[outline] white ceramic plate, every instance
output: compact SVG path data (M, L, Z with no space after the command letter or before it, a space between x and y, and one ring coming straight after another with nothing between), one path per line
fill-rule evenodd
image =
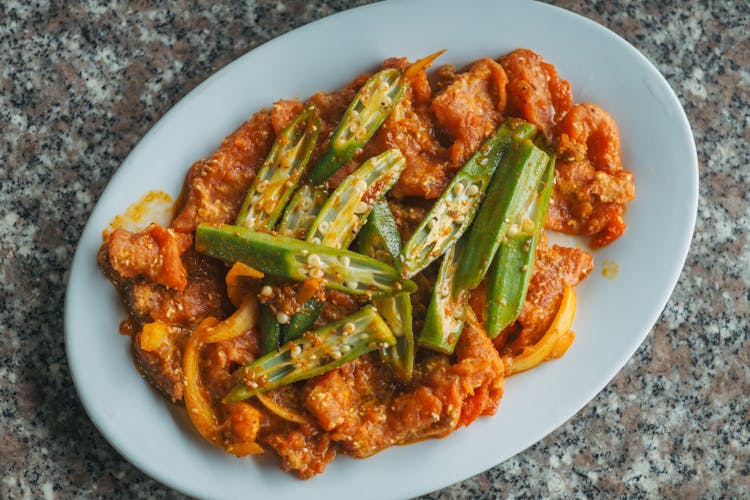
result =
M697 205L697 158L689 125L681 106L663 77L638 51L610 31L578 15L540 3L482 0L473 3L418 0L376 4L341 13L295 30L248 53L204 82L167 113L135 148L112 179L86 225L73 262L66 299L65 330L69 363L78 392L93 422L118 451L139 468L169 486L196 497L346 498L405 497L432 491L484 471L535 443L576 413L604 387L631 356L653 326L674 288L691 240ZM182 409L173 407L149 387L134 368L127 339L116 332L124 313L113 287L103 277L94 260L103 229L111 219L148 190L161 189L177 196L189 165L210 152L256 110L284 97L305 96L319 90L334 89L390 56L422 57L444 47L449 51L437 62L461 65L482 56L497 57L521 46L541 53L573 86L576 102L596 102L613 115L621 130L624 164L635 173L637 195L627 212L628 230L620 240L594 254L598 268L579 288L579 307L574 326L578 338L564 357L509 380L498 413L444 438L390 449L360 462L340 456L319 477L303 482L277 469L274 459L237 459L213 448L194 433ZM605 259L619 263L619 276L613 280L603 279L599 268Z

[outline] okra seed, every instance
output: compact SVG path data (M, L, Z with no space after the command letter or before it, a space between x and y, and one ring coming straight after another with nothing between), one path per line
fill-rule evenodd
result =
M475 196L479 193L479 189L476 185L472 184L467 189L467 195L471 197Z
M315 267L319 267L322 263L321 258L316 254L310 254L307 259L307 262L310 266Z
M279 324L287 324L290 320L289 316L286 313L280 312L276 314L276 319Z
M454 220L458 225L463 224L465 220L465 216L463 215L457 215Z
M318 268L313 268L309 273L311 277L315 279L319 279L323 277L324 273L322 269Z
M341 352L337 350L333 350L330 354L333 359L339 359L342 357L342 353Z
M341 346L340 349L343 353L347 353L351 350L351 346L347 344L345 344Z
M320 238L316 237L314 237L310 239L310 242L314 244L320 244L321 242Z
M367 182L361 179L357 181L355 185L356 189L360 192L365 192L368 186Z
M522 264L521 270L522 272L526 272L528 269L528 265L524 264L523 266Z
M300 346L295 344L292 348L291 351L292 356L298 356L300 353L301 355L302 350Z
M327 221L323 221L319 224L319 228L321 232L327 232L330 228L330 223Z
M459 182L453 186L453 192L457 195L459 194L463 191L464 187L463 183Z
M350 264L350 260L349 256L342 256L340 259L341 264L345 266L349 266Z
M273 292L272 286L266 285L264 286L263 286L261 290L260 295L267 298L271 296L272 296Z
M343 331L347 333L352 333L355 329L355 325L351 322L346 322L343 327Z

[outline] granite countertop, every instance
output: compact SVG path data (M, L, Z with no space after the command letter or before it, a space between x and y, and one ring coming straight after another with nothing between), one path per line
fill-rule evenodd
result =
M202 2L174 1L153 9L150 2L4 2L0 3L0 251L0 498L122 497L127 498L181 497L134 468L112 449L84 413L68 373L63 341L63 304L68 271L79 235L105 184L135 144L170 107L213 72L259 44L303 24L363 2L358 1ZM749 230L750 98L750 4L728 1L663 2L558 0L552 2L582 14L617 32L643 52L666 77L685 108L694 131L700 162L700 203L694 240L681 278L660 320L632 359L597 397L564 425L531 448L486 472L434 494L430 498L517 496L750 496L750 267Z

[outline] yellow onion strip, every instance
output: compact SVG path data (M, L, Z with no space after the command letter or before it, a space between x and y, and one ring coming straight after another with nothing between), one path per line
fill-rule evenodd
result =
M303 414L297 413L276 403L272 397L270 397L268 393L259 393L254 396L270 411L281 418L295 423L304 424L313 424L312 420Z
M206 338L219 323L215 318L210 317L203 320L187 341L183 353L183 367L184 401L190 420L201 435L207 440L216 446L238 456L263 453L262 447L255 442L235 443L227 443L223 436L219 424L219 419L206 394L200 379L200 354Z
M244 297L247 293L243 285L243 278L248 278L261 279L265 275L260 271L255 269L241 262L236 262L227 273L225 277L225 281L227 289L227 294L230 300L235 307L240 307Z
M258 325L259 311L257 297L253 294L248 294L242 301L238 309L229 317L223 321L213 326L208 327L202 340L206 344L220 342L230 340L244 334Z
M404 74L407 80L415 76L421 71L428 69L432 64L436 58L443 54L447 50L443 49L432 54L415 62L409 66L406 70Z
M572 287L565 285L562 301L553 321L541 339L534 345L525 347L522 352L511 360L508 374L511 375L528 370L552 358L558 358L565 353L576 335L570 329L572 325L576 307L576 296Z

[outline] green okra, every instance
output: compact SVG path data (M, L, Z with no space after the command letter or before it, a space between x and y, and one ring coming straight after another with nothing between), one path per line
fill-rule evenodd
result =
M427 311L424 326L418 338L418 345L446 354L452 354L462 331L465 320L469 294L468 290L460 290L455 287L455 274L458 260L466 247L464 237L449 248L443 257Z
M388 324L396 338L396 344L380 350L381 359L388 364L397 376L403 380L408 381L412 378L414 359L414 342L412 326L412 306L408 293L401 293L390 297L378 298L373 301L379 312ZM386 201L376 203L358 237L359 250L363 253L395 267L399 267L401 248L401 241L395 221Z
M313 298L306 301L298 312L291 317L289 323L282 326L283 338L284 342L296 339L310 329L320 314L324 305L323 301Z
M383 198L387 192L398 180L406 165L406 160L398 149L389 149L378 155L369 159L355 171L344 179L328 199L310 228L307 241L337 248L346 248L354 239L369 215L374 203Z
M500 332L517 318L527 294L534 267L536 249L544 229L555 173L555 157L551 156L547 168L539 187L532 195L530 206L531 218L525 213L520 213L512 223L500 247L488 272L485 288L485 323L487 334L494 339Z
M533 136L536 130L534 126L522 120L516 119L507 119L497 130L495 134L482 144L475 154L468 160L456 175L409 239L403 249L403 265L402 274L406 277L413 276L439 257L462 236L472 223L482 200L483 195L489 185L495 171L514 137L528 138Z
M240 261L265 273L295 281L304 281L311 278L322 280L326 287L347 293L374 297L391 295L401 292L413 292L417 287L412 281L402 279L394 268L364 255L354 252L255 231L238 226L201 223L196 230L195 248L198 252L229 262Z
M476 288L483 279L498 249L512 223L528 202L549 162L549 156L529 139L514 138L507 153L503 158L492 179L485 198L476 216L471 230L467 232L466 247L471 250L463 253L456 272L456 288L463 290Z
M261 356L278 349L280 343L280 326L269 306L261 303L259 321L260 341L260 348Z
M282 217L277 230L280 235L290 237L297 239L305 239L309 230L318 214L328 198L326 190L320 187L314 187L307 184L303 184L294 195L287 206Z
M316 376L341 366L366 353L393 344L395 339L388 326L372 306L366 306L358 312L285 344L281 348L262 357L250 364L238 370L237 383L224 399L225 404L244 400L266 391Z
M354 156L370 139L375 133L403 95L405 84L402 72L394 68L388 68L374 74L360 89L346 110L339 126L332 134L328 151L312 170L311 179L312 183L316 185L322 184L334 173Z
M273 145L269 154L250 187L236 219L235 224L249 228L272 230L288 202L305 170L317 141L321 125L315 106L310 105L301 112L280 132Z

